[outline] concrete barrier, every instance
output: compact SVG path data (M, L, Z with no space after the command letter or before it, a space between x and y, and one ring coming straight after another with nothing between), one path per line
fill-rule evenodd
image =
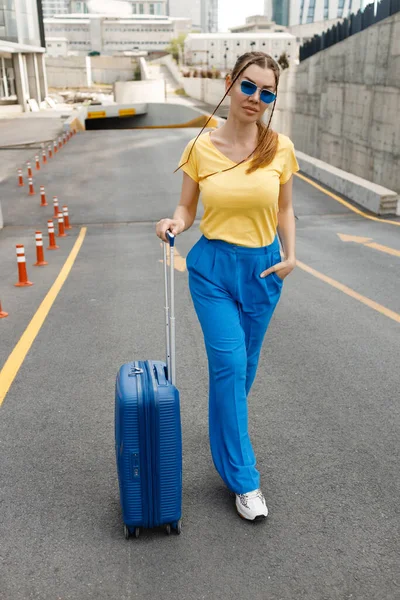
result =
M85 125L86 119L103 119L109 117L129 117L146 114L147 110L147 103L139 103L135 104L131 103L129 104L101 105L95 105L83 106L72 114L63 124L64 131L68 131L72 130L83 131L86 129Z
M126 82L114 82L114 99L116 103L158 102L165 102L165 83L163 79L155 80L132 81Z
M306 174L314 178L319 182L328 186L338 193L352 200L372 212L378 215L400 215L400 201L399 196L396 192L333 166L308 155L300 151L296 150L296 155L301 171Z
M84 131L86 128L86 121L91 120L124 117L126 128L138 129L155 128L203 127L210 115L201 110L192 107L179 104L161 103L138 103L136 104L94 105L90 106L84 106L73 114L69 119L64 122L63 127L65 131L73 130ZM218 127L218 120L214 116L208 123L208 127Z

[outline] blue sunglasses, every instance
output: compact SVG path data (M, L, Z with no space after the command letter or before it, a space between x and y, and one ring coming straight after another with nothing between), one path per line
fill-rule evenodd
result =
M266 89L259 88L256 84L251 82L247 80L242 80L241 85L241 92L251 97L257 90L260 90L260 100L267 104L272 103L276 98L276 94Z

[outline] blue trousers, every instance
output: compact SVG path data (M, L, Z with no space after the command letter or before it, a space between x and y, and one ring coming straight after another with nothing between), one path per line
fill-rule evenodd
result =
M252 248L235 245L219 240L209 240L203 235L189 252L186 262L189 275L189 287L195 310L203 332L209 367L209 433L211 453L216 470L229 489L237 494L249 492L260 487L260 475L256 467L256 459L248 433L248 417L247 398L255 377L261 348L268 325L281 294L283 280L274 273L262 279L259 275L262 271L281 261L278 236L268 247Z

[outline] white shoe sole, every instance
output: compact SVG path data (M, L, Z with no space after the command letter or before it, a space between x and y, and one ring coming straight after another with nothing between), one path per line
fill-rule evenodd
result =
M267 515L258 515L253 518L249 518L249 517L242 514L239 510L237 506L236 505L236 509L238 514L242 519L247 520L254 522L262 521L266 519L268 515L268 513L267 511Z

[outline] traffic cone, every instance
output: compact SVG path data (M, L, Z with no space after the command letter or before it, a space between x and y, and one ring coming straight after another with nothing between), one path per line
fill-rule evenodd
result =
M42 151L42 160L43 164L46 164L47 162L46 150L44 148Z
M64 220L63 215L60 211L58 214L58 232L57 237L66 237L67 235L65 232L64 224Z
M58 149L61 149L62 147L62 141L60 136L58 139Z
M26 260L25 255L24 246L19 243L16 247L17 259L18 269L19 281L14 285L18 287L29 286L34 285L28 279L26 268Z
M55 139L54 142L54 153L56 154L58 151L57 145L57 141Z
M18 186L20 187L24 186L24 183L23 179L22 170L20 169L18 169Z
M44 186L40 186L41 203L40 206L48 206L48 204L46 201L45 190Z
M36 242L37 262L32 266L44 266L48 264L44 259L43 243L43 239L42 232L38 231L36 231Z
M29 195L31 195L31 196L35 194L34 189L33 183L33 179L31 177L28 179L29 185Z
M27 168L28 174L28 178L30 177L32 178L33 176L30 162L27 162Z
M54 218L58 218L59 208L58 198L56 197L53 198L54 214Z
M48 153L50 160L52 157L52 147L50 144L48 147Z
M4 318L8 316L8 313L2 310L1 300L0 302L0 318Z
M65 205L64 204L63 209L64 225L66 230L72 229L72 227L70 224L68 211L68 207Z
M35 157L36 165L36 170L40 170L41 167L40 166L39 156L36 155Z
M54 250L59 249L59 246L57 246L55 241L54 224L52 219L49 219L48 222L49 245L46 250Z

